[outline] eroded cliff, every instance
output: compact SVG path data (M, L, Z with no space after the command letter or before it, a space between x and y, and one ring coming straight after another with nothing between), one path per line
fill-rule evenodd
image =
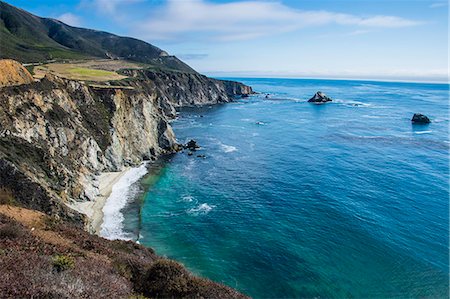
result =
M107 86L94 87L84 83L49 75L40 81L18 86L8 86L0 89L0 187L9 190L22 205L51 214L56 214L79 221L83 217L66 206L73 201L89 201L98 195L98 184L96 177L100 172L121 170L125 166L138 164L143 160L155 159L160 155L174 152L178 147L169 120L175 116L175 109L184 106L213 104L231 101L234 96L251 93L251 88L236 82L215 80L196 74L169 72L156 72L148 70L125 70L122 72L131 78L125 80L112 82Z

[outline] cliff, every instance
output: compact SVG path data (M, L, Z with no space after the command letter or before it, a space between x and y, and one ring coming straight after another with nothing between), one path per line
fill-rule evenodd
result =
M178 147L169 120L175 116L175 108L190 105L214 104L231 101L233 96L252 92L250 88L236 82L214 80L201 75L176 72L158 72L142 70L129 70L123 72L133 77L126 80L113 82L117 87L93 87L80 82L47 75L42 81L18 86L1 87L0 101L0 187L10 190L15 198L23 205L50 214L58 214L67 218L79 219L80 215L66 207L70 202L92 200L98 193L98 183L95 175L105 171L119 171L125 166L136 165L143 160L155 159L160 155L174 152Z

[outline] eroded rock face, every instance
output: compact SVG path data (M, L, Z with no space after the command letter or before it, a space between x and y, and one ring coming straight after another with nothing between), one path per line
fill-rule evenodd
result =
M237 96L252 94L253 90L249 87L239 82L213 79L200 74L183 73L131 69L122 71L122 74L131 77L139 79L131 83L136 88L157 93L158 104L164 111L166 115L175 116L175 108L191 106L211 105L213 104L230 102Z
M412 118L412 123L417 124L426 124L431 123L431 121L428 117L424 115L419 113L415 113Z
M324 93L320 91L318 91L313 97L308 100L308 102L313 103L321 104L322 103L330 102L333 100L330 98Z
M139 163L146 157L156 157L162 154L172 152L172 147L175 143L175 137L166 117L161 108L157 104L156 95L117 88L94 89L76 81L65 80L57 77L48 77L38 83L20 86L2 88L0 94L0 161L15 166L14 173L20 173L20 177L25 177L34 184L24 184L19 187L4 178L0 178L0 187L7 187L28 206L33 202L33 198L20 196L27 187L36 189L34 185L39 186L46 199L30 206L48 213L54 213L46 206L73 200L92 200L98 193L98 187L94 178L101 171L119 171L126 165L134 165ZM64 209L54 208L59 211Z
M0 87L7 86L12 86L24 84L28 84L33 82L33 78L31 74L18 62L10 59L0 59Z

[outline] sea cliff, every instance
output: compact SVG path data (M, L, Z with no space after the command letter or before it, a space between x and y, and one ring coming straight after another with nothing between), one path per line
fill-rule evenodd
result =
M175 116L175 109L183 106L213 104L231 101L237 95L252 93L251 88L236 82L216 80L197 74L174 72L159 72L143 70L125 70L122 72L132 78L122 81L95 87L81 82L48 75L40 81L18 86L8 86L1 88L0 99L0 187L8 189L25 206L50 214L58 214L64 217L77 219L81 216L66 207L72 202L93 200L98 194L98 183L95 176L101 172L122 170L126 166L138 165L142 160L153 160L161 155L176 151L178 147L175 136L168 121Z

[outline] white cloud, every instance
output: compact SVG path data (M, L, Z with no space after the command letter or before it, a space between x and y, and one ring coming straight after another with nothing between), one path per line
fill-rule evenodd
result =
M71 13L65 13L55 18L66 24L77 27L77 26L81 26L81 19L77 16Z
M244 1L218 4L200 0L168 0L166 5L150 14L147 21L140 20L134 24L136 34L148 39L172 39L189 38L189 35L201 32L206 38L220 41L245 40L282 32L288 32L311 26L320 26L333 24L366 28L394 28L414 26L422 23L420 22L395 16L380 15L368 17L325 11L309 11L293 9L278 2Z
M80 7L83 8L93 8L97 10L98 12L102 13L111 14L115 14L117 13L120 6L127 5L135 3L141 2L144 0L81 0Z
M428 7L433 8L438 8L447 6L448 3L446 2L435 2L437 3L433 3Z

